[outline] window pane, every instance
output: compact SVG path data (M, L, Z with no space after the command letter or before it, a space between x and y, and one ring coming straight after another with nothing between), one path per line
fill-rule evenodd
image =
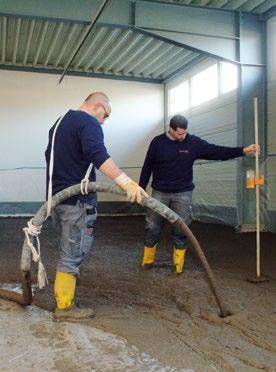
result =
M172 115L178 112L186 111L189 107L189 85L188 81L186 81L169 90L169 115Z
M216 63L210 67L199 73L192 78L192 106L195 106L212 99L218 96L218 68Z
M222 62L221 65L221 92L224 93L228 92L237 88L238 84L238 75L237 66L233 64L224 62Z

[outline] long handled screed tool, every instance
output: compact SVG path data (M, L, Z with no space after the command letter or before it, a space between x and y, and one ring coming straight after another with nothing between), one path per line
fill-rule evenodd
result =
M260 176L259 167L259 154L256 150L255 157L255 175L253 172L252 177L248 177L249 181L246 186L249 188L255 188L256 196L256 277L247 279L249 282L256 283L266 282L270 280L269 279L261 275L260 254L261 249L260 244L260 186L264 184L264 177ZM258 129L258 98L254 96L254 123L255 139L255 143L258 147L259 142ZM252 179L250 183L250 178Z

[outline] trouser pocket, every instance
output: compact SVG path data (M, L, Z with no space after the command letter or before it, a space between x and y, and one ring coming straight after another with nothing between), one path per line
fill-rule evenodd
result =
M84 206L83 223L83 227L81 232L81 236L80 251L84 258L88 256L90 253L92 246L94 238L94 224L96 220L97 216L97 212L96 208L85 204Z

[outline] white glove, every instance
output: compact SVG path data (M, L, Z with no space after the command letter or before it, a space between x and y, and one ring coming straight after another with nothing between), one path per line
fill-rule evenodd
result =
M141 205L142 197L148 197L148 194L134 181L130 178L124 173L122 173L115 179L114 180L117 184L122 190L126 191L127 195L127 200L131 202L135 202L135 201Z

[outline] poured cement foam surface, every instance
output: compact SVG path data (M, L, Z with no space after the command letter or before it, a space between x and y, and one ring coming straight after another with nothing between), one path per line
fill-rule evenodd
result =
M123 339L114 335L92 327L74 323L53 323L51 313L33 306L24 309L18 305L8 301L0 300L0 317L1 327L0 350L0 368L1 372L8 371L127 371L169 371L169 368L158 365L155 360L145 353L141 353L135 346L131 346Z

